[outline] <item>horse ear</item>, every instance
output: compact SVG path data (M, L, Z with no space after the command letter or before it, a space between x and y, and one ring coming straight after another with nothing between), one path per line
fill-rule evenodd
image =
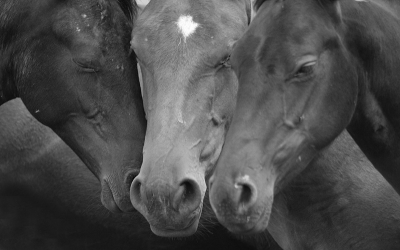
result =
M244 3L245 8L248 21L248 23L249 25L251 21L253 16L252 15L252 4L254 0L228 0L231 1L235 2L239 4L243 4Z
M339 0L318 0L323 6L327 12L337 24L342 22L342 16L341 5Z
M252 7L252 2L254 1L250 0L246 0L245 5L246 3L246 11L248 18L248 23L249 25L252 19L252 12L253 14Z

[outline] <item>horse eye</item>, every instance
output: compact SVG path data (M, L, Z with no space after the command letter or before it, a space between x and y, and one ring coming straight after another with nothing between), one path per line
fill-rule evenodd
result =
M220 62L220 65L225 67L230 68L231 66L230 61L231 55L229 54L225 59Z
M72 59L75 64L79 66L79 70L83 72L92 73L99 72L101 67L99 62L86 59L82 58L74 58Z
M314 68L316 64L316 61L312 61L304 64L298 69L294 76L298 78L307 76L311 75L314 71Z

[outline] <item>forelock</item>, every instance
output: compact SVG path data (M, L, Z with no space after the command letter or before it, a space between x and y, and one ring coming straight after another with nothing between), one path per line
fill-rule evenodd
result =
M125 14L129 19L132 22L136 19L138 10L138 8L137 4L135 0L118 0L118 2L121 8Z

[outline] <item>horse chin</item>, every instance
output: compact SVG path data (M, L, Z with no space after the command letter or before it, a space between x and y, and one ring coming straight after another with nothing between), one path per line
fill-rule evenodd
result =
M188 237L193 235L197 232L198 224L199 226L200 215L193 217L188 224L188 225L181 229L168 228L164 228L162 229L155 226L150 225L151 230L155 235L163 237L167 237L171 238L176 237Z
M264 232L267 228L269 222L271 211L271 206L267 205L265 207L261 206L256 210L261 210L261 212L253 212L245 214L237 214L229 216L231 218L221 218L221 216L217 215L218 219L222 225L226 227L229 231L235 234L248 235L260 233Z
M102 184L101 201L104 207L105 207L110 211L113 213L119 213L132 212L135 210L130 202L129 195L127 199L121 199L117 200L114 198L118 195L114 195L107 181L103 181Z
M269 217L265 220L260 220L259 222L253 223L248 223L239 225L235 225L231 227L228 228L229 231L235 234L246 235L252 235L264 232L267 228Z

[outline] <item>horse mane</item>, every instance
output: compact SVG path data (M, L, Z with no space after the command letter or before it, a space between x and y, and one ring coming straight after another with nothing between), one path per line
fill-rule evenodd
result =
M12 81L12 80L14 73L10 68L14 67L12 66L14 65L7 65L10 63L6 60L0 62L0 106L6 102L10 100L18 97L18 91L15 85Z
M137 5L136 0L117 0L118 3L124 13L128 18L132 23L136 18L138 10L138 6Z

